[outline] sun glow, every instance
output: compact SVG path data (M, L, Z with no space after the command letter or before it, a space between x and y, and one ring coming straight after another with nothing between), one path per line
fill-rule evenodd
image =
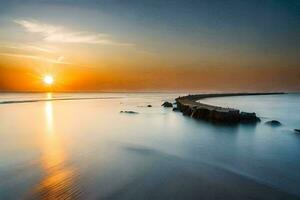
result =
M53 76L49 75L45 75L47 76L44 76L43 81L46 85L52 85L54 81L54 80Z

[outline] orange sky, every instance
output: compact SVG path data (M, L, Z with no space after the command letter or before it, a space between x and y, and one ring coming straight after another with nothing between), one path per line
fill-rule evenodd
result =
M171 67L144 69L134 69L130 70L118 68L101 69L93 68L85 68L74 66L65 66L61 65L58 67L47 67L43 70L38 67L0 67L1 81L1 87L7 91L98 91L192 91L284 91L288 89L290 91L295 91L299 90L299 84L300 70L293 70L286 68L268 68L254 69L250 68L242 69L234 67L213 67L207 68L178 70L177 68ZM55 82L51 87L45 85L42 80L45 74L50 74L54 76ZM286 80L284 77L290 77Z
M0 9L0 91L158 91L300 91L299 38L300 17L295 5L282 3L279 7L275 2L261 2L259 8L255 3L240 1L230 2L226 5L222 2L200 2L186 3L180 1L172 3L157 1L154 6L152 1L146 1L141 4L136 1L130 1L124 4L109 2L96 3L92 1L82 1L72 4L67 1L45 1L41 2L30 0L25 4L18 1L3 2ZM50 87L43 84L43 76L51 74L54 78L54 84Z

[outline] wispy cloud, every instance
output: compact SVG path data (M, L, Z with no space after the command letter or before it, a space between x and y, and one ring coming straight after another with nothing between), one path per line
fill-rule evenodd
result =
M1 56L18 57L21 58L37 60L46 62L55 64L59 64L72 65L72 63L66 62L63 56L60 56L56 58L49 58L41 56L30 55L24 54L7 53L0 53L0 57Z
M0 44L0 56L18 57L21 58L37 60L55 64L72 64L65 60L65 57L61 55L57 55L58 51L56 48L51 47L47 47L34 44L24 44L10 43L6 43L4 44Z
M5 45L0 45L0 47L8 48L9 49L13 49L29 51L34 51L46 53L55 53L56 51L57 50L51 47L47 47L35 45L29 44L7 44Z
M23 27L27 32L41 34L43 38L43 40L48 42L65 43L73 43L96 44L114 45L121 46L132 46L135 44L129 43L125 43L116 41L112 39L109 35L100 33L96 33L77 31L71 31L62 26L57 26L49 24L43 23L33 20L14 20L14 22Z

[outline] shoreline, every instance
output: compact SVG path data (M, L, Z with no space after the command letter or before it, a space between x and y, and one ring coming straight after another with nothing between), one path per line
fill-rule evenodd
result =
M183 115L189 116L195 119L199 119L208 121L212 122L232 124L239 123L256 123L261 121L258 115L257 117L255 112L250 113L241 111L239 109L231 108L227 108L219 106L211 105L198 102L199 100L207 98L222 97L240 96L263 95L272 95L287 94L282 92L277 92L275 93L235 93L203 94L189 95L181 97L175 99L177 106L178 107L173 110L177 110L183 113Z
M67 101L84 100L94 100L111 99L119 99L123 97L71 97L69 98L59 98L45 99L41 99L23 100L16 100L0 101L0 105L3 104L17 104L26 103L43 102L60 101Z

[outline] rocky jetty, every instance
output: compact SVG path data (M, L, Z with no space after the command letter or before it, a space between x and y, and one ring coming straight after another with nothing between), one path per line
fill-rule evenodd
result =
M167 101L166 101L160 106L167 107L173 107L173 104Z
M177 109L185 115L196 119L200 119L209 121L214 122L226 123L230 124L235 123L255 123L260 121L260 118L256 116L256 113L241 112L240 110L231 108L226 108L205 104L199 102L200 99L216 97L233 96L256 95L263 95L280 94L284 93L228 93L226 94L212 94L190 95L176 98Z

